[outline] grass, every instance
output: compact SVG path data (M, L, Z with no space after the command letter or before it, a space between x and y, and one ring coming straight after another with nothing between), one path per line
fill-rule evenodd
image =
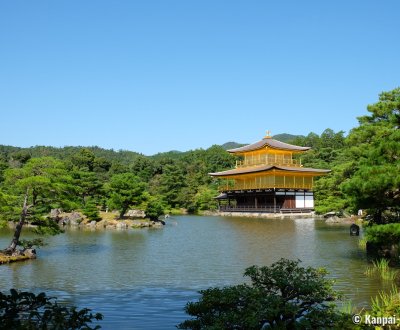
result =
M366 270L365 270L364 274L368 276L373 276L375 274L376 270L373 266L367 266Z
M389 261L385 259L378 259L380 260L375 260L372 262L372 266L368 266L364 274L368 276L373 276L374 274L378 274L381 279L388 281L393 281L397 279L399 272L398 270L391 269L389 266Z
M379 272L383 272L388 270L389 268L389 261L386 259L378 259L380 260L375 260L372 262L375 269L376 268Z
M31 259L27 256L23 255L17 256L13 256L5 255L1 253L0 254L0 265L3 264L19 261Z
M353 314L355 310L355 309L353 305L351 300L347 300L343 302L340 308L340 312L344 313L345 314Z
M362 237L364 238L360 238L358 241L358 245L360 249L365 250L366 250L366 246L367 242L366 238Z
M374 298L371 298L371 308L373 313L379 315L392 315L398 312L400 308L400 294L397 287L393 284L391 291L387 293L383 292L380 292L379 295Z
M102 220L114 220L118 219L119 214L118 214L111 212L106 212L100 211L99 213Z

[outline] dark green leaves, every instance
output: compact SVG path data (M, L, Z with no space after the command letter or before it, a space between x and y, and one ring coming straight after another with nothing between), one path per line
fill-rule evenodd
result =
M244 275L250 278L252 284L244 284L220 288L211 288L200 292L201 296L198 302L191 302L186 305L185 312L194 317L178 325L180 329L259 329L263 328L286 329L304 329L331 328L338 325L343 316L339 313L334 311L334 306L328 302L337 299L337 294L332 288L333 283L325 278L326 273L325 269L317 269L310 267L302 267L298 264L301 262L282 259L268 267L260 267L254 266L247 268Z
M20 292L11 288L9 296L0 292L0 329L27 329L25 330L35 329L99 329L100 325L90 326L94 320L100 320L104 317L99 313L93 314L90 309L85 308L79 311L75 306L67 306L59 303L53 298L46 297L45 293L34 294L29 292Z

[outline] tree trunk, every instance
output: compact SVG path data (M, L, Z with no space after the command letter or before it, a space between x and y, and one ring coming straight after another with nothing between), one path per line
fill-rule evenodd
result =
M21 233L25 220L27 216L28 207L27 203L28 199L28 190L27 188L25 195L24 202L22 210L20 217L20 219L16 227L13 238L12 239L10 244L5 251L7 254L11 254L15 252Z
M382 224L382 211L381 209L377 209L375 212L374 216L374 220L376 224Z
M120 212L119 219L123 219L123 218L129 207L127 206L128 207L123 207L121 211Z

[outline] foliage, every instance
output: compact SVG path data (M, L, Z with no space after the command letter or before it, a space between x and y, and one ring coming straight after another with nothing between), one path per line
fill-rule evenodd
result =
M63 208L67 205L63 202L69 199L74 193L74 187L70 176L63 163L53 158L47 157L41 158L31 158L24 167L5 170L5 180L3 184L5 193L10 196L9 202L13 204L7 204L9 209L14 209L15 213L9 212L9 220L17 220L19 217L21 201L27 189L29 189L30 219L40 222L43 215L47 214L52 208Z
M380 292L379 295L371 299L371 314L378 316L388 316L399 315L400 311L400 293L397 287L393 284L391 291L387 293L384 292Z
M102 188L102 184L100 180L96 174L92 172L80 171L81 170L76 170L71 173L73 182L75 189L75 195L80 198L77 202L81 205L85 205L87 199L94 198L104 195Z
M201 291L201 296L198 302L189 302L185 308L186 313L194 317L178 325L179 329L254 329L269 328L286 329L290 328L309 329L325 328L339 325L346 318L340 313L334 310L334 305L328 302L339 298L332 288L332 281L325 278L327 272L323 269L317 269L299 266L300 261L282 259L268 267L261 267L253 266L246 269L244 275L250 278L251 284L243 284L221 288L212 288Z
M41 247L46 245L42 238L35 238L31 240L23 239L18 241L18 245L22 247L24 249L29 249L35 247Z
M19 198L16 196L11 195L4 192L0 191L0 220L5 221L9 220L16 219L16 214L21 211L20 210L19 205L17 205Z
M126 212L131 206L136 205L143 201L144 197L145 185L138 177L130 173L123 173L121 174L117 174L112 177L108 185L108 189L110 196L108 204L111 209L118 209L120 213L120 218L122 218Z
M96 320L100 320L104 317L99 313L93 314L90 309L86 308L79 310L74 306L67 306L60 304L53 298L47 297L45 293L36 294L28 292L20 292L11 288L9 296L0 292L0 328L3 329L99 329L100 325L91 326L91 323Z
M101 219L99 212L99 211L94 200L91 199L87 201L82 211L85 216L91 221L100 221Z
M380 260L375 260L372 262L373 266L372 267L368 267L365 273L367 276L371 276L377 274L378 274L380 278L384 280L388 280L392 282L398 277L398 271L396 270L390 269L389 265L389 261L385 259L378 259Z
M400 223L391 223L389 224L379 225L375 225L367 227L365 233L368 242L376 243L381 244L392 244L400 242Z
M348 138L349 150L349 154L358 162L354 162L355 170L351 177L343 183L343 190L351 199L354 209L360 208L369 210L369 213L373 215L374 222L380 224L385 222L382 216L383 212L388 209L398 214L400 210L400 160L399 156L400 146L400 87L391 91L380 94L379 101L367 108L371 115L359 117L360 126L351 131Z
M158 219L161 215L165 214L164 207L162 203L160 198L158 198L150 196L151 197L148 197L147 205L145 210L146 216L150 218L152 220L158 220Z
M365 251L366 249L367 240L366 237L363 237L359 239L358 242L358 246L360 249Z
M159 187L159 193L163 196L165 201L172 207L177 207L184 202L185 198L183 193L183 189L186 185L186 181L184 175L183 168L175 164L168 164L163 168L163 172L160 178Z
M197 210L216 210L217 208L217 203L214 197L218 195L218 190L213 187L205 186L201 186L198 191L194 197L194 203Z

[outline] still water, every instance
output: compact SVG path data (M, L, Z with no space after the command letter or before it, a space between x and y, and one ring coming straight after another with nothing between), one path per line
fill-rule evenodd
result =
M301 259L304 265L327 268L331 278L336 280L335 287L357 306L366 306L372 296L385 287L384 283L363 274L367 265L365 253L358 248L358 237L349 237L349 226L327 225L322 220L304 219L258 219L226 217L177 216L169 218L163 229L138 229L115 231L68 230L65 234L47 238L48 245L39 250L37 260L0 266L0 291L8 291L11 287L38 292L45 291L50 295L82 307L88 307L105 315L101 324L103 329L174 329L177 324L185 319L183 308L187 301L196 299L198 290L214 286L222 286L245 282L242 274L245 268L252 265L268 265L280 258ZM10 231L0 231L0 246L6 246L10 238Z

